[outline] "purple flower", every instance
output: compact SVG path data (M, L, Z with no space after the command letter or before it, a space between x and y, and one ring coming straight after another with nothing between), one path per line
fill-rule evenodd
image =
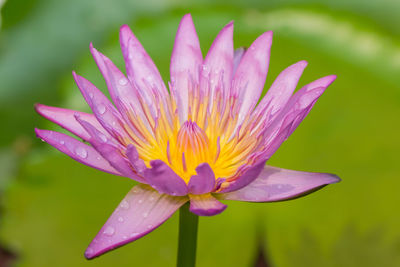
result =
M266 162L304 119L324 90L335 80L335 76L326 76L311 83L292 94L307 63L302 61L288 67L279 75L263 99L257 104L267 75L273 32L266 32L256 39L247 50L233 48L233 23L227 24L217 36L206 57L202 56L197 35L190 15L185 15L179 26L171 59L169 91L165 85L155 65L127 25L121 26L120 41L127 72L127 77L106 57L91 46L91 51L109 89L114 105L89 81L73 72L74 78L83 96L92 110L92 114L41 105L36 106L37 112L85 141L81 142L74 138L58 132L36 129L37 136L67 155L84 164L112 174L128 177L138 182L122 201L86 250L85 257L91 258L144 236L159 226L186 202L190 200L190 211L198 215L209 216L221 213L227 206L218 200L235 200L253 202L268 202L285 200L304 195L324 186L341 180L333 174L301 172L266 166Z

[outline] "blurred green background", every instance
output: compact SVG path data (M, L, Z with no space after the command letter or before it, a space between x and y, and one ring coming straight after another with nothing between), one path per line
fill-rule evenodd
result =
M235 47L247 46L265 30L274 30L274 40L266 89L280 71L291 64L304 59L310 63L299 84L303 85L325 75L336 74L339 78L326 92L300 127L272 158L269 164L292 169L336 173L343 179L342 183L329 186L304 198L280 203L257 204L230 202L227 210L219 216L200 219L197 263L199 267L212 266L254 266L260 256L271 266L287 267L314 266L400 266L399 158L400 70L400 2L392 0L357 0L219 1L149 0L145 1L111 0L84 1L80 0L10 0L1 2L0 61L0 248L0 266L19 266L36 267L61 266L175 266L177 239L177 215L146 237L92 261L84 260L83 251L122 198L132 186L131 180L102 173L77 163L35 138L33 128L59 129L32 111L35 102L83 110L87 107L73 82L71 71L75 70L104 90L106 86L89 52L90 41L123 69L123 64L118 42L118 29L121 24L129 25L157 64L164 78L168 80L169 60L179 19L186 13L192 13L204 54L220 29L231 20L235 21Z

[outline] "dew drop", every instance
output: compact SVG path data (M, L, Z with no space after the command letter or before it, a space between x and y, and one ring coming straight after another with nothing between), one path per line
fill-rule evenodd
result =
M123 200L120 205L121 208L125 209L129 209L130 205L129 204L126 200Z
M143 201L144 200L140 199L138 201L139 205L141 203L143 203Z
M101 160L101 158L99 157L97 157L97 160Z
M101 140L101 141L105 143L106 141L107 143L107 138L104 134L100 133L97 134L97 135Z
M128 237L125 235L123 235L122 238L124 240L126 240Z
M119 81L119 84L121 85L125 85L129 82L128 81L126 78L121 78Z
M118 220L119 222L123 222L124 221L123 217L119 217Z
M94 95L91 91L89 94L89 96L92 100L94 96Z
M106 109L106 107L102 104L101 104L97 106L97 109L98 111L101 115L105 113Z
M65 143L62 139L59 143L62 145L66 144Z
M78 147L75 149L75 153L82 158L87 158L88 153L87 152L84 148L80 147Z
M146 226L148 227L146 228L150 229L154 226L151 224L150 224Z
M111 236L115 233L115 229L113 227L109 226L104 230L103 234L110 236Z
M130 237L134 237L138 235L138 233L136 232L134 232L130 234Z

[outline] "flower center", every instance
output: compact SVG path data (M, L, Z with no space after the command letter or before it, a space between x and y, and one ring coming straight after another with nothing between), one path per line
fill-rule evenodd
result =
M202 129L194 122L190 120L183 123L176 136L176 143L169 143L169 146L167 150L167 155L169 163L174 170L180 174L182 178L186 181L190 180L190 176L196 174L195 169L200 163L209 162L210 164L213 154L210 150L210 144L207 136L203 129Z

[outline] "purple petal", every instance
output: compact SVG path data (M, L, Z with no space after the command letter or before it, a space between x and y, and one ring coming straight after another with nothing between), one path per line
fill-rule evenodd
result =
M264 143L264 153L263 158L267 160L294 131L297 127L308 114L317 100L322 94L328 86L332 83L336 76L327 76L303 87L291 97L285 107L281 110L272 123L263 134L265 142ZM320 86L315 88L314 86Z
M120 149L116 145L112 143L94 127L89 123L83 120L76 116L77 121L79 122L90 135L91 137L89 141L94 148L117 170L126 177L128 177L132 179L142 183L146 183L145 179L134 172L129 164L128 160L122 155Z
M262 161L260 162L255 164L249 167L247 171L242 174L242 175L231 182L223 182L221 186L221 188L218 193L224 193L238 190L246 186L252 182L259 176L265 165L266 161Z
M239 66L240 63L242 58L245 53L247 49L245 47L241 47L237 49L234 52L233 69L233 74L235 74L238 66Z
M163 193L175 196L182 196L188 194L188 189L186 184L183 179L176 174L167 164L160 160L154 160L150 162L151 168L149 168L144 171L144 175L147 181L153 188L157 190L161 193Z
M139 172L141 175L146 168L146 166L143 160L139 158L139 154L135 146L131 144L129 145L128 145L126 154L132 165L138 174Z
M340 178L332 174L322 173L304 172L284 169L268 166L267 165L257 179L247 186L237 191L218 195L218 199L235 200L254 202L265 202L278 201L290 199L305 195L323 187L329 184L340 182Z
M91 45L91 51L94 58L105 80L111 96L119 111L124 117L125 121L129 122L130 120L128 113L133 112L134 116L139 116L144 124L145 124L148 130L151 130L151 128L141 106L141 104L138 98L138 94L136 90L121 71L113 64L111 60L99 52ZM144 98L147 100L147 104L154 119L156 115L156 107L152 98ZM130 127L133 131L136 127ZM135 135L139 135L136 131ZM150 89L146 90L150 92Z
M272 32L266 32L255 40L243 56L234 76L233 83L233 94L237 96L241 103L238 124L239 126L249 111L252 110L258 101L264 86L268 70L270 55L270 50L272 42Z
M142 185L138 185L133 188L126 196L110 217L97 235L90 244L85 252L85 258L91 259L111 250L138 239L149 233L158 227L168 219L178 209L189 200L185 197L175 197L159 194L148 186Z
M62 133L47 130L35 129L36 135L44 141L51 145L63 153L69 156L75 160L88 166L113 174L122 176L122 174L112 167L107 160L102 157L94 148L77 140L74 138Z
M190 179L189 183L188 184L189 193L194 194L203 194L211 192L214 189L215 185L215 177L214 173L212 169L209 165L208 163L201 163L203 164L198 165L196 169L197 175L193 175Z
M156 66L139 41L127 25L123 25L120 29L120 43L122 51L126 65L126 69L127 73L129 79L137 85L139 90L149 96L151 95L148 85L155 89L161 96L166 97L168 93L160 74Z
M271 114L270 119L271 121L279 111L284 108L286 104L292 95L302 74L304 70L307 65L307 61L301 61L297 63L290 66L280 73L265 96L256 108L255 113L258 114L260 113Z
M225 100L228 96L230 89L232 80L233 66L233 57L234 53L233 42L233 22L229 22L220 32L214 41L205 59L201 73L202 77L200 83L201 89L210 86L210 90L209 94L211 104L214 98L216 90L220 90Z
M198 38L192 19L191 15L187 14L182 18L176 35L175 42L171 58L171 64L170 68L172 87L173 85L172 92L177 102L180 121L183 122L187 120L188 110L188 93L189 87L198 84L199 80L199 71L203 61Z
M80 124L75 120L74 115L77 114L84 120L89 122L100 131L105 135L110 138L112 137L107 133L99 123L94 115L82 112L66 109L55 107L48 106L40 104L36 104L35 109L40 115L51 121L55 123L79 137L87 141L90 137Z
M205 194L207 195L190 195L190 211L195 214L201 216L211 216L216 215L222 212L226 209L227 206L222 203L215 198L210 194Z
M73 72L74 78L81 92L100 124L116 139L120 141L123 139L129 140L130 138L123 127L124 123L123 119L120 114L111 103L103 93L102 93L91 83L89 81Z

